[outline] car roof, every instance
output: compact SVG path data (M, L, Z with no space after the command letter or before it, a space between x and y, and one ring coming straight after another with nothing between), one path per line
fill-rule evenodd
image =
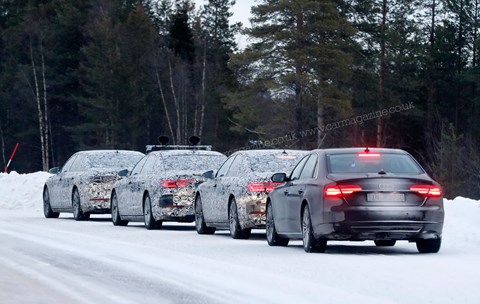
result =
M365 147L354 147L350 148L343 148L321 149L317 149L312 151L318 152L322 152L326 154L334 154L349 153L353 153L366 152L367 148ZM405 151L400 149L382 148L372 148L368 147L368 151L371 152L381 153L400 154L407 154L409 153Z
M278 153L296 154L305 154L309 152L310 151L301 150L281 149L263 149L259 150L244 150L238 151L232 154L232 156L242 154L248 156L255 156L268 155Z
M148 155L165 156L175 156L192 155L196 155L217 156L225 156L225 155L221 153L216 151L198 150L161 150L157 151L153 151L148 153Z
M130 154L128 153L135 154L140 154L144 155L144 153L138 151L126 150L87 150L83 151L80 151L74 154L79 154L92 155L110 153L123 153Z

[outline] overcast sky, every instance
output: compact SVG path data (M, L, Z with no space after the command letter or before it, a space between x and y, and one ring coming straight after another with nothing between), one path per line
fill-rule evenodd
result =
M249 26L248 18L250 17L250 10L251 6L255 4L255 0L236 0L236 3L233 9L234 14L232 18L232 21L236 22L238 21L242 22L244 26ZM194 0L198 6L202 5L208 1L206 0Z

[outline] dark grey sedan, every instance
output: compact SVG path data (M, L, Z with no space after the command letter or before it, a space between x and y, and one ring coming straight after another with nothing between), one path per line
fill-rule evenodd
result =
M267 241L270 246L286 246L290 239L302 239L304 250L308 252L325 252L327 240L347 240L354 241L373 240L377 246L394 246L398 239L416 243L419 253L434 253L439 251L441 244L444 213L442 190L439 184L430 177L412 156L403 150L389 149L348 148L340 149L315 150L301 160L289 176L284 173L277 173L272 176L273 182L286 182L270 193L267 203Z

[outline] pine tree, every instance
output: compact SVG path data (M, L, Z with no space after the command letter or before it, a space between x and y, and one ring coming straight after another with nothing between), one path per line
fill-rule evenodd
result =
M307 0L293 1L266 0L252 8L252 28L246 30L246 34L252 37L254 41L237 59L241 65L247 65L244 70L247 74L244 79L250 79L254 82L262 82L273 100L282 100L282 102L293 104L296 124L295 129L298 134L311 123L307 118L309 114L317 127L324 126L324 117L327 110L331 109L335 112L346 113L350 112L350 98L344 89L344 84L350 77L351 56L347 52L351 42L350 38L355 32L354 28L349 24L341 11L341 2L328 0L316 1ZM315 146L321 146L325 137L324 133L319 131ZM306 145L300 143L301 147Z

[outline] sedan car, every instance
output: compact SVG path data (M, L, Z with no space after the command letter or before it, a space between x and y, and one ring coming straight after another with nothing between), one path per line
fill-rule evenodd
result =
M46 218L57 218L60 212L73 212L74 220L88 220L91 213L110 213L110 195L113 184L119 179L118 171L123 168L132 168L145 154L134 151L105 150L97 150L93 151L82 151L72 155L60 170L57 166L48 172L55 174L46 181L43 191L43 200L44 214Z
M315 150L301 160L289 176L284 173L277 173L272 176L272 181L286 183L270 193L267 205L267 222L266 232L268 244L272 246L286 246L290 239L302 239L304 250L308 252L325 252L328 240L345 240L356 241L373 240L377 246L394 246L398 239L416 243L419 253L434 253L439 251L441 244L444 215L442 192L440 185L431 178L412 156L403 150L391 149L377 149L349 148L339 149Z
M150 152L138 162L128 176L115 184L111 194L112 214L113 225L124 226L130 221L144 221L146 229L161 228L164 221L188 222L194 222L194 214L193 203L196 186L205 180L201 174L206 170L217 168L227 158L222 153L212 151L190 150L166 150Z
M235 239L249 239L252 228L265 228L265 206L268 193L281 183L268 181L272 173L279 170L288 171L292 169L298 161L307 152L296 150L252 150L237 152L231 155L220 168L214 177L212 172L206 172L204 176L211 178L198 187L195 202L195 218L197 234L212 234L217 229L230 229L231 237Z

